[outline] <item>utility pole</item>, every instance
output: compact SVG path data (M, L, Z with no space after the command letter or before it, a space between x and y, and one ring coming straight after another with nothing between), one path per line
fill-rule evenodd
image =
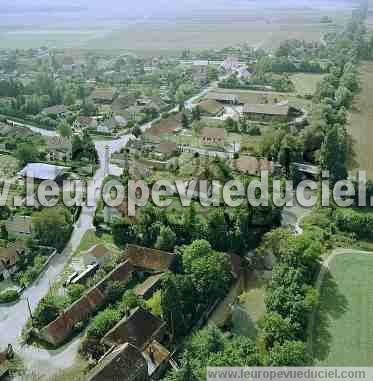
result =
M31 308L28 296L26 299L28 308L31 321L32 323L33 321L33 317Z
M107 144L107 146L105 146L105 150L104 165L104 176L107 177L105 176L109 175L110 156L110 148Z

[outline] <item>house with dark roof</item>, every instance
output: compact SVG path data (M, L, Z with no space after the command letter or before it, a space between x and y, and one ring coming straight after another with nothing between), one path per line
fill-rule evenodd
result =
M130 262L126 260L118 266L95 286L90 289L79 299L59 315L56 319L40 330L39 335L40 338L48 343L56 346L61 344L71 336L77 324L90 318L92 314L105 304L107 300L106 288L109 283L118 281L125 282L129 281L132 278L133 268Z
M286 122L289 120L290 108L286 102L285 104L245 104L243 108L243 113L244 117L250 120L264 122L271 122L275 121L282 122Z
M134 293L145 300L147 300L151 298L155 292L161 288L163 272L158 274L152 275L147 278L144 282L138 285L134 288Z
M207 146L225 147L226 134L226 130L224 128L212 127L204 127L201 132L201 137L200 141L202 145Z
M93 370L89 374L86 380L89 381L149 381L148 370L148 365L146 360L139 349L130 343L126 343L116 348L103 358Z
M139 307L132 311L130 315L125 317L119 322L103 337L102 342L106 345L110 347L114 345L120 345L125 343L129 343L135 346L142 351L154 340L161 342L167 333L166 324L165 322L150 312Z
M149 272L155 271L156 272L165 272L170 270L175 262L176 258L175 254L162 251L154 249L143 247L131 244L128 244L125 251L125 256L130 262L134 268L141 270L145 270Z
M98 364L89 374L86 381L141 381L150 380L155 381L161 379L167 367L168 362L170 358L170 352L158 342L154 340L142 351L130 343L126 343L122 345L113 347L105 354Z

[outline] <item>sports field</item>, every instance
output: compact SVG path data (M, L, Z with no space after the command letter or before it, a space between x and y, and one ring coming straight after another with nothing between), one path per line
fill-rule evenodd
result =
M355 174L357 170L366 170L368 178L373 179L373 152L372 148L373 134L373 130L372 126L373 120L373 62L363 63L360 70L361 74L361 82L362 90L357 96L352 110L350 115L348 129L352 139L353 154L351 168Z
M329 271L324 278L321 289L320 307L317 313L314 328L312 349L317 364L321 366L373 366L373 284L372 280L373 266L373 254L356 252L352 251L333 257L329 265Z

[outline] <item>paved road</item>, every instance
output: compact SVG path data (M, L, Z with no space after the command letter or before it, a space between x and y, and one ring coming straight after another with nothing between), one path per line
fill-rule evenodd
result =
M27 124L14 121L10 119L7 119L7 122L15 126L27 128L32 131L36 133L38 133L44 136L54 136L59 135L54 131L48 130L36 127L32 125Z
M64 251L59 255L54 257L43 275L38 282L34 284L25 291L20 301L10 306L0 306L0 348L5 348L7 344L12 343L16 352L24 361L27 368L31 371L51 375L60 370L72 366L76 358L80 340L76 339L64 347L56 351L50 351L26 345L22 346L20 339L20 334L29 317L28 309L26 300L28 299L32 310L34 310L42 297L47 293L50 286L61 274L68 260L72 254L78 247L84 234L89 230L93 228L93 219L95 211L95 207L84 207L80 217L77 222L70 241ZM113 141L99 141L95 143L100 160L101 165L94 177L95 184L98 191L101 187L105 176L104 165L105 147L109 146L111 153L118 151L127 144L130 136L125 136L120 139ZM111 166L110 171L115 171L115 167ZM99 193L100 192L96 192L96 201ZM41 133L46 132L41 129Z

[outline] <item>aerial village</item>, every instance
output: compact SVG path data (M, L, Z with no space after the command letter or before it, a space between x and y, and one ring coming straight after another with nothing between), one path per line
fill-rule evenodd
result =
M265 290L270 281L275 261L272 250L261 246L268 233L282 225L293 225L294 215L286 222L286 211L277 206L232 209L224 206L206 209L193 199L190 208L183 208L176 197L167 209L160 209L151 204L140 210L135 218L128 216L126 202L111 208L97 198L95 208L64 206L62 188L53 208L40 206L36 196L26 192L26 178L31 176L36 183L46 180L56 181L62 187L63 180L96 179L101 186L111 178L125 183L130 179L142 179L150 185L160 179L182 179L187 184L192 180L247 180L259 177L262 171L268 171L272 179L318 179L321 137L316 110L333 67L328 50L336 42L332 35L324 44L290 40L273 53L242 46L196 53L185 51L178 57L141 58L133 54L109 55L43 48L0 52L0 179L2 186L11 181L10 191L5 205L0 207L0 307L21 315L0 341L0 379L18 372L12 365L17 357L34 362L33 352L74 349L84 365L73 379L92 381L117 380L159 380L174 372L191 372L187 351L192 334L211 326L209 333L236 353L245 353L244 342L234 337L255 338L266 309ZM263 347L269 356L277 349L268 344ZM34 199L33 208L26 202L30 197ZM20 334L25 345L16 344ZM293 228L285 234L294 235Z

